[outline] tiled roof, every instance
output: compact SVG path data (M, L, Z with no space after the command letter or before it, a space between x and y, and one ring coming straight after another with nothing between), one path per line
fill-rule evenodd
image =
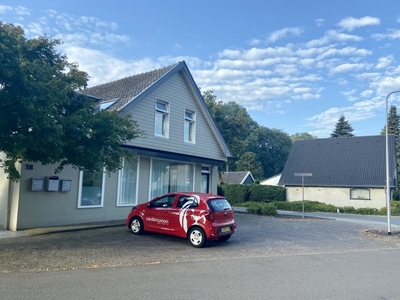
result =
M119 110L125 106L129 102L144 91L158 80L169 71L178 65L178 63L159 69L136 75L88 88L80 92L80 93L98 98L102 101L113 100L118 100L107 109L111 110Z
M295 173L312 173L311 177L304 178L304 186L331 186L354 187L384 187L386 184L386 143L385 136L365 136L362 137L320 139L296 141L293 145L280 179L279 185L285 185L302 186L302 181L301 176L294 176ZM389 135L389 149L391 186L395 186L393 178L397 179L396 161L395 152L395 141L394 136Z
M223 183L237 184L241 184L246 178L247 176L251 176L251 173L248 171L239 171L237 172L221 172L221 178Z

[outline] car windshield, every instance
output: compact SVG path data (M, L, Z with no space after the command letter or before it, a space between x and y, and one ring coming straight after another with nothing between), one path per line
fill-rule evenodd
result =
M217 199L209 200L207 203L210 209L215 212L218 212L231 209L231 207L228 201L224 198L219 198L221 199Z

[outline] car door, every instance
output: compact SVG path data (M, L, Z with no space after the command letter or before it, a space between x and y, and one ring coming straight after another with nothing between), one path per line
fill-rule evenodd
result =
M176 195L174 194L169 194L151 202L150 202L148 207L146 211L145 222L145 226L149 231L153 231L163 233L167 233L171 232L171 221L172 223L171 215L172 203L173 205Z

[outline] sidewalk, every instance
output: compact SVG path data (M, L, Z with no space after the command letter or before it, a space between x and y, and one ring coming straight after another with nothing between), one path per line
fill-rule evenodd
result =
M111 221L91 223L73 225L67 226L63 226L47 227L30 229L18 231L13 231L7 230L0 228L0 239L5 238L19 237L37 235L41 235L49 233L58 232L64 232L77 230L81 230L95 228L99 228L119 226L125 226L125 220L117 220L115 221ZM236 213L247 213L247 209L243 207L232 207Z
M36 228L18 231L13 231L2 229L0 227L0 239L3 238L21 237L26 236L40 235L57 232L65 232L78 230L82 230L94 228L102 228L106 227L125 226L125 220L118 220L114 221L99 222L81 224L66 226L60 226L50 227Z

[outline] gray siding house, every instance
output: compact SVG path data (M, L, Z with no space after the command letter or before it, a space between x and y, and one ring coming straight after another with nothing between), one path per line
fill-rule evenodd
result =
M350 206L357 208L369 207L379 209L386 206L386 143L385 136L364 136L360 137L320 139L298 141L294 143L278 184L286 186L287 201L297 201L302 200L302 176L295 176L296 173L311 173L312 177L304 177L304 199L331 204L339 207ZM397 182L397 172L394 136L390 135L389 138L390 188L395 190Z
M218 169L231 155L228 147L215 124L185 62L183 61L167 67L85 89L82 93L96 99L99 109L117 110L121 115L129 114L138 122L139 128L146 133L145 137L133 140L122 146L136 154L136 159L123 159L123 167L118 173L92 172L67 167L59 174L54 173L56 165L44 166L39 163L23 162L18 166L22 177L19 183L10 182L4 173L0 172L0 227L13 230L50 226L64 225L125 219L133 205L145 202L154 197L167 192L176 191L193 191L217 193Z

